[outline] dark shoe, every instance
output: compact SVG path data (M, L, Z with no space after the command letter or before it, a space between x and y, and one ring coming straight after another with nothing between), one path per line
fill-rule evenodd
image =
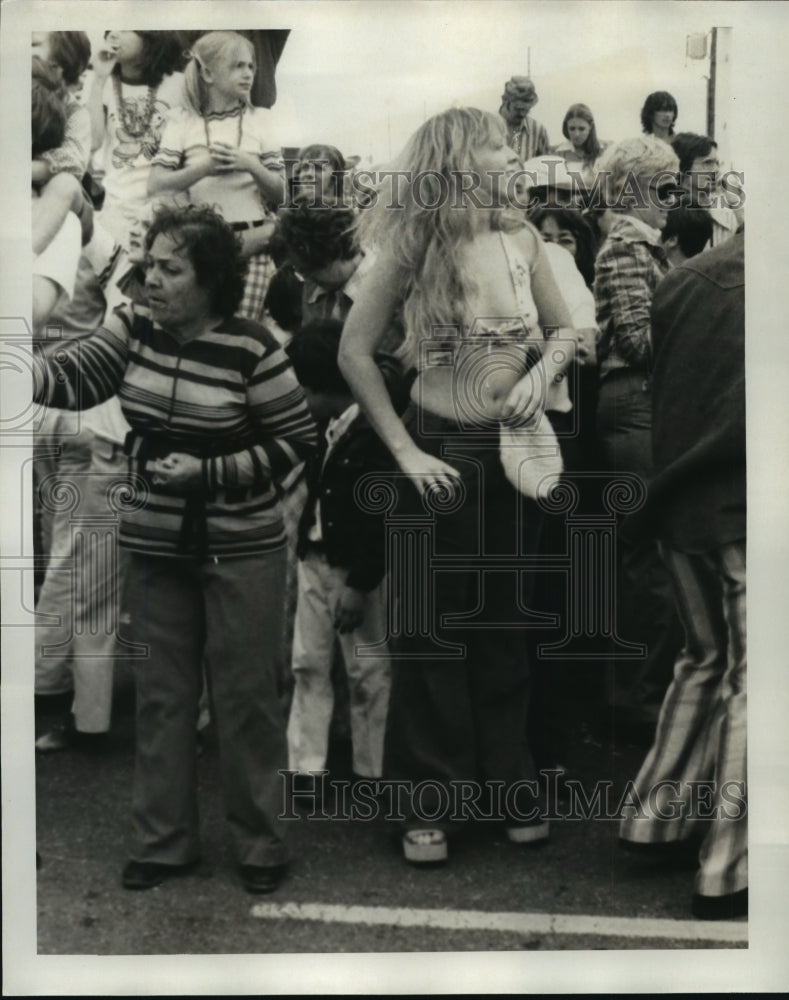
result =
M699 919L706 920L729 920L748 915L748 888L739 891L721 896L707 896L699 894L693 894L691 910L694 916Z
M169 864L150 862L129 861L123 870L122 879L123 887L130 890L145 890L159 886L167 879L192 873L199 863L199 859L186 864Z
M699 854L701 839L697 837L668 842L650 843L641 843L619 838L619 848L636 859L641 860L658 868L680 871L685 870L695 870L699 864Z
M266 866L248 865L241 865L239 869L243 887L248 893L261 894L270 893L277 889L287 873L288 865L284 863L279 865Z
M71 718L55 725L35 741L35 750L40 753L48 753L71 749L85 751L91 753L101 753L106 750L108 743L108 736L107 732L99 733L85 733L77 730Z

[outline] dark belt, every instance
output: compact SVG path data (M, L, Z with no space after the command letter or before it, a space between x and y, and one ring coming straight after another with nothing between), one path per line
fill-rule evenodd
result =
M257 228L264 225L267 220L262 219L251 222L246 222L244 221L231 223L231 227L235 232L239 232Z

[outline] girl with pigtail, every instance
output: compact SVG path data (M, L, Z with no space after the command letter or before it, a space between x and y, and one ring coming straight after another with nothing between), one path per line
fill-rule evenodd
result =
M266 109L251 106L250 96L255 74L254 49L249 41L234 31L215 31L202 36L194 43L185 72L186 107L175 111L166 125L158 153L154 159L148 185L149 196L187 192L192 203L205 203L221 214L241 238L243 256L247 257L248 267L244 296L237 315L257 321L262 317L265 293L274 268L266 249L274 226L273 210L282 202L284 189L283 172L279 146L272 138L271 113Z

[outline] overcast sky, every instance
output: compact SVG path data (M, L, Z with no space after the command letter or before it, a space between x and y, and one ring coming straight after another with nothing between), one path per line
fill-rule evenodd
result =
M686 36L725 25L725 5L657 2L622 3L540 2L369 2L360 2L310 4L307 18L302 4L292 5L294 26L277 74L283 139L295 145L310 141L331 141L343 150L377 162L398 151L415 128L429 115L454 104L470 104L498 110L504 82L513 74L526 74L529 62L540 99L533 116L545 124L553 143L561 141L561 122L569 105L582 100L593 109L600 138L619 139L640 132L639 110L648 92L667 89L676 97L680 111L678 126L685 130L706 132L706 81L710 60L691 60L685 56Z

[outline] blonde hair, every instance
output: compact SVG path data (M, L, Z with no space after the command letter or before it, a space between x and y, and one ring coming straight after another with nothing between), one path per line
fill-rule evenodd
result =
M396 209L380 187L375 204L361 212L359 225L361 245L384 247L393 252L397 263L407 275L403 311L406 336L397 354L408 363L415 363L420 340L435 335L436 328L467 325L470 321L467 303L469 292L476 287L472 276L464 271L460 262L460 246L473 237L473 222L468 208L469 196L463 181L477 169L476 152L486 147L505 145L504 123L498 115L473 108L454 108L429 118L413 135L393 167L405 173L404 182L391 193L398 199Z
M618 202L626 189L630 190L634 183L640 187L665 174L677 174L679 167L679 160L670 145L653 136L645 135L614 144L606 149L599 162L597 170L605 176L606 203L611 208Z
M219 60L224 56L230 57L243 46L252 54L254 61L254 48L249 40L234 31L214 31L206 34L197 39L191 48L189 61L184 72L186 100L189 106L198 114L202 115L207 107L209 86L204 80L203 69L213 70Z

